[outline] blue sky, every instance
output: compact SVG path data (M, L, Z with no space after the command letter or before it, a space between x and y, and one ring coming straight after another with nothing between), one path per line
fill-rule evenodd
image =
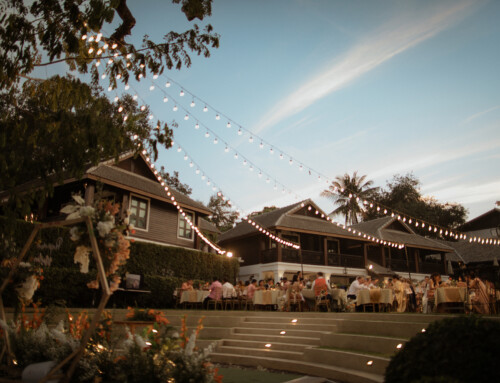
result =
M162 151L157 165L179 171L182 180L194 188L193 197L207 203L214 183L242 209L249 212L271 205L283 206L301 199L312 198L328 213L334 206L318 196L330 178L357 170L382 187L393 175L411 172L421 180L423 193L444 202L457 202L464 205L472 218L492 208L500 198L500 38L500 1L398 1L214 0L212 17L207 20L221 36L220 46L208 59L193 57L192 67L166 73L155 81L157 87L150 92L151 77L132 86L151 108L156 118L169 122L176 119L175 139L186 151ZM159 41L169 30L184 31L189 25L176 6L163 1L146 2L130 1L129 5L137 20L133 41L137 43L144 33ZM166 75L180 85L165 88ZM270 182L258 177L259 170L270 175ZM253 163L254 171L243 165L243 157ZM189 120L185 121L183 107L190 112ZM208 112L203 113L204 101L210 105ZM172 111L175 98L179 107L177 112ZM260 150L258 135L266 142ZM164 92L168 92L169 102L163 103ZM197 131L194 127L197 119L202 126ZM244 128L241 136L237 134L238 125ZM225 154L225 141L232 148ZM215 145L213 131L220 137ZM224 117L215 120L217 112ZM183 88L186 96L178 96ZM232 127L227 129L228 116Z

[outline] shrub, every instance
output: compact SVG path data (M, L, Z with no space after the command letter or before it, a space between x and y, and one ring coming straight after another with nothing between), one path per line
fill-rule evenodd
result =
M498 350L500 339L500 322L481 318L476 316L465 316L463 317L450 318L431 323L425 333L420 333L411 339L400 352L393 356L386 370L385 383L405 382L412 383L471 383L481 381L500 382L500 371L497 367L498 363Z

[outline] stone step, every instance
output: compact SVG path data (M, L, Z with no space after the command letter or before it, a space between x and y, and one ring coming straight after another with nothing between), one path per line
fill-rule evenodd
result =
M406 322L384 321L347 320L339 322L337 329L337 333L344 333L368 335L374 335L390 337L404 338L408 339L420 332L428 326L424 323Z
M284 323L282 324L291 323L292 319L297 319L297 324L305 324L312 325L310 324L329 325L336 325L340 319L329 317L323 315L312 317L304 317L300 318L294 315L290 315L285 317L281 316L271 319L273 323ZM253 316L251 317L246 317L243 323L250 322L254 323L256 322L263 323L267 323L271 322L270 317L266 316L260 317Z
M295 329L317 331L332 332L337 330L337 325L330 325L310 324L299 322L301 323L286 323L264 322L258 322L246 321L241 325L246 328L269 329L290 330Z
M271 335L249 334L232 333L229 338L236 340L253 340L263 342L276 342L296 344L301 344L307 346L319 346L321 343L320 338L316 338L298 337L286 335L286 336L279 335L275 336Z
M325 365L339 366L339 367L351 369L368 373L373 373L383 375L390 360L389 358L385 357L364 354L343 350L320 348L307 348L304 353L304 361L319 363Z
M302 337L308 337L319 338L323 334L328 334L332 332L328 331L322 331L302 329L296 327L289 329L285 329L281 327L277 329L262 328L250 327L252 328L244 327L237 327L233 328L233 333L244 334L248 334L271 335L280 335L281 331L286 331L286 335L290 335Z
M234 356L239 355L258 357L265 357L277 359L282 360L294 360L299 361L303 359L303 353L301 352L281 350L273 350L272 347L268 349L263 347L257 348L236 347L232 346L226 346L222 345L217 347L216 352L225 354L234 355Z
M294 352L303 353L305 349L311 347L310 345L306 345L298 343L287 343L276 341L271 342L270 340L250 340L228 339L222 339L219 344L226 347L236 347L243 348L258 349L266 351L272 350L273 351L287 351ZM266 347L266 345L270 345L270 347Z
M374 373L369 373L352 369L345 368L333 365L326 365L317 363L302 361L278 359L270 357L264 357L249 355L237 355L222 353L219 351L210 354L211 361L215 363L230 364L245 366L261 367L275 370L292 372L314 376L318 376L347 383L383 383L384 379L383 375Z
M403 347L407 339L399 338L391 338L379 336L375 336L355 334L333 333L331 334L324 334L321 338L321 346L327 346L349 350L390 355L396 352ZM396 346L401 345L399 348Z

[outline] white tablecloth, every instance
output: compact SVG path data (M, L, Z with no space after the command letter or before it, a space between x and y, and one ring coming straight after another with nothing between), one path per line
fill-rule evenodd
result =
M442 287L436 289L435 299L435 304L436 306L442 303L461 303L465 302L466 292L466 287Z
M336 301L339 306L346 303L347 301L347 294L345 290L341 289L332 289L327 292L332 296L332 300ZM302 294L305 299L311 300L315 300L315 293L313 289L304 289L303 291L302 289Z
M390 289L363 289L358 291L356 303L357 305L370 304L380 304L378 303L387 304L392 304L394 299L393 295L393 291Z
M186 291L182 292L180 300L180 303L188 302L191 303L198 303L203 302L204 299L209 295L209 291L203 290L194 290L192 291Z
M254 305L277 305L280 294L283 295L283 292L280 290L257 290L259 291L255 291L254 295L253 300Z

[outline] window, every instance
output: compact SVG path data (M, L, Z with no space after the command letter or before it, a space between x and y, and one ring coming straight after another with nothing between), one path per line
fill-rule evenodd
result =
M187 221L188 218L192 223L194 220L194 214L189 212L184 211L185 215L185 217L181 214L179 214L179 225L178 236L181 238L192 240L193 238L193 230L189 223Z
M129 219L131 224L133 224L135 228L147 230L147 226L149 205L149 200L141 198L135 196L131 196L130 211L130 215Z

